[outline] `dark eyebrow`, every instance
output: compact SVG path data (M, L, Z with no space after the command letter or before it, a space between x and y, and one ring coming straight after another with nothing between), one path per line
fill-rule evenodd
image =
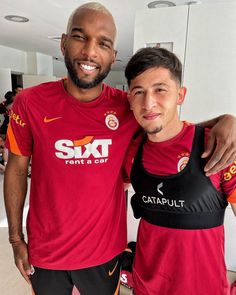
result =
M132 88L131 87L130 92L131 92L136 89L142 88L142 86L136 86Z
M168 87L169 86L165 83L161 82L162 83L156 83L151 86L164 86Z
M115 43L109 38L105 36L102 36L101 39L102 40L106 42L108 42L112 45Z
M168 87L168 85L164 83L156 83L151 86L154 87L159 86L157 87L161 86L165 86ZM134 91L133 90L142 88L144 87L138 85L130 89L130 92Z

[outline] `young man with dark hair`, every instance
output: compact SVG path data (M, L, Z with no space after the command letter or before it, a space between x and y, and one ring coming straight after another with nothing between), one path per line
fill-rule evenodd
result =
M223 221L226 205L230 202L233 210L236 215L236 173L229 179L227 175L236 162L216 174L207 177L204 172L206 161L201 156L208 137L209 130L181 121L178 115L177 107L184 102L186 88L181 85L182 66L180 61L173 53L161 48L145 48L138 51L128 63L125 72L129 87L129 101L137 122L143 127L146 135L139 146L133 163L130 177L135 193L131 200L134 216L141 219L139 226L136 249L136 255L133 270L135 295L229 295L229 290L224 259L224 230ZM129 155L128 173L130 173L132 155Z
M23 89L23 87L21 85L17 84L14 89L13 91L15 96L16 95L22 91Z
M0 127L0 131L2 134L6 134L9 122L9 112L13 104L14 100L15 97L13 92L11 91L7 91L5 95L4 94L5 101L3 101L0 105L0 115L1 113L4 117L4 119Z

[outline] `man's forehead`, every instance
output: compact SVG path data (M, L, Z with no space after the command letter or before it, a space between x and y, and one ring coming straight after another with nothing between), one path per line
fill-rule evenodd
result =
M71 22L70 29L70 30L73 28L78 26L83 29L83 23L86 22L86 26L90 24L93 25L95 24L98 27L105 28L114 29L114 32L116 32L116 29L112 16L104 11L85 8L82 8L77 11L74 15Z
M132 79L132 81L136 81L143 80L144 76L147 79L151 78L155 78L157 80L162 80L169 79L171 78L171 74L170 70L164 67L160 66L156 67L155 65L154 67L150 68L147 69L142 72Z
M72 21L72 23L81 21L85 19L92 19L97 20L93 18L95 14L97 17L102 16L105 20L106 22L113 23L112 16L104 11L100 10L97 10L89 8L82 8L78 10L77 11L74 15Z

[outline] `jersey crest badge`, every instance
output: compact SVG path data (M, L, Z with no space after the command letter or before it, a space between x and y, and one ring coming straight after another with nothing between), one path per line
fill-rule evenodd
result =
M181 158L180 159L178 162L177 167L177 171L179 172L183 170L186 166L189 160L189 157L186 156Z
M116 116L116 112L112 112L113 111L109 112L106 112L105 115L105 123L108 128L112 130L114 130L118 129L119 125L119 122L117 117Z

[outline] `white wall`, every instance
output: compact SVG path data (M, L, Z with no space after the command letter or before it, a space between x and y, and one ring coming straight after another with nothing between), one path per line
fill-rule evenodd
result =
M186 55L184 82L188 89L187 98L181 109L181 118L196 122L202 121L219 115L225 113L231 113L236 115L236 94L235 90L236 68L236 28L235 24L236 16L236 3L223 3L199 5L194 5L190 7L188 29L189 33L187 38Z
M0 68L0 102L2 102L4 100L4 96L7 91L11 91L12 87L11 78L11 69L7 68Z
M12 72L13 71L15 72L24 73L26 70L26 52L25 52L15 49L9 47L1 46L0 44L0 68L10 68Z
M0 102L3 98L3 96L6 92L12 89L11 80L11 72L22 74L26 76L23 77L23 87L25 88L36 84L41 82L52 81L57 78L53 75L53 57L39 53L33 52L25 52L11 48L0 45Z
M228 206L225 213L225 223L224 221L225 227L225 246L226 252L225 252L227 268L229 270L236 271L236 254L235 256L236 250L235 252L236 246L236 239L235 235L236 231L236 218L230 206Z
M137 11L135 20L134 41L134 54L139 48L146 47L146 43L160 43L173 42L173 47L174 51L182 61L184 60L185 48L185 44L187 29L187 16L188 6L177 6L175 7L171 7L159 9L148 9Z
M53 59L52 57L41 53L35 52L27 52L26 55L27 66L26 69L25 74L36 75L53 76Z
M116 87L116 85L126 85L127 83L124 75L124 71L110 71L110 72L107 77L107 78L103 81L107 84L113 87Z
M37 74L37 62L36 53L34 52L27 52L26 55L26 69L24 73L26 74L33 75Z
M37 53L37 73L38 75L53 76L53 60L52 56L49 56L41 53Z
M59 78L65 77L67 74L67 70L63 61L53 59L53 75Z
M134 218L132 208L130 204L131 204L131 198L134 194L134 191L132 187L130 187L128 191L127 209L127 218L128 236L128 242L132 241L136 241L138 228L139 223L140 219L136 219Z

